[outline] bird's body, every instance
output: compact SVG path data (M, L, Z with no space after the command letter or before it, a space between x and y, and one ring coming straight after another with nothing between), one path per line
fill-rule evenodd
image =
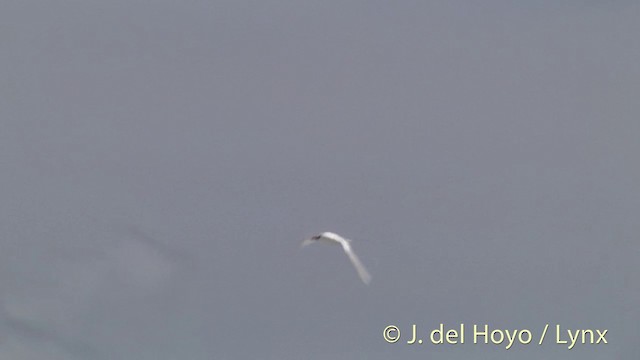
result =
M347 255L358 273L359 276L364 283L368 285L371 280L371 276L355 254L352 249L350 244L350 240L332 232L324 232L320 234L312 237L303 241L302 246L306 246L315 242L321 241L330 244L341 245L344 251Z

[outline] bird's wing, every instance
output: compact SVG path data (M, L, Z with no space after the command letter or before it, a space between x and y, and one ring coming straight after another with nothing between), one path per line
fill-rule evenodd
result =
M348 256L353 265L358 273L359 276L364 283L368 285L371 280L371 276L366 269L359 259L355 254L352 249L349 243L345 241L346 242L342 242L343 249Z
M315 240L308 238L310 239L305 239L301 244L300 246L301 248L309 245L315 242L313 241Z

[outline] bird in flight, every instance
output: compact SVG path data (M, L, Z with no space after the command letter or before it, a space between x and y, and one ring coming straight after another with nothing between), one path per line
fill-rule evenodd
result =
M361 280L368 285L371 280L371 276L359 259L352 250L349 239L346 239L341 236L331 232L323 232L323 233L304 240L301 245L303 247L319 241L332 244L341 245L346 254L355 268Z

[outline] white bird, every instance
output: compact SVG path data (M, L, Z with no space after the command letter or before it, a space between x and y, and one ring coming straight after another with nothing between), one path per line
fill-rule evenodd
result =
M347 255L355 268L359 276L364 283L368 285L371 281L371 277L367 270L353 251L350 244L350 239L346 239L341 236L331 232L324 232L320 234L307 239L302 242L301 247L303 247L318 241L322 241L327 243L341 245L344 251Z

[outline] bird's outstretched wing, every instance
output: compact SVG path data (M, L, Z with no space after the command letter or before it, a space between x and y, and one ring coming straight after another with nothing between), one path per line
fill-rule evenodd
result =
M368 285L371 281L371 276L366 269L359 259L353 251L349 243L345 241L346 242L342 242L343 249L349 258L358 273L359 276L364 283Z
M314 240L309 238L310 239L306 239L301 243L300 248L305 247L315 242Z

